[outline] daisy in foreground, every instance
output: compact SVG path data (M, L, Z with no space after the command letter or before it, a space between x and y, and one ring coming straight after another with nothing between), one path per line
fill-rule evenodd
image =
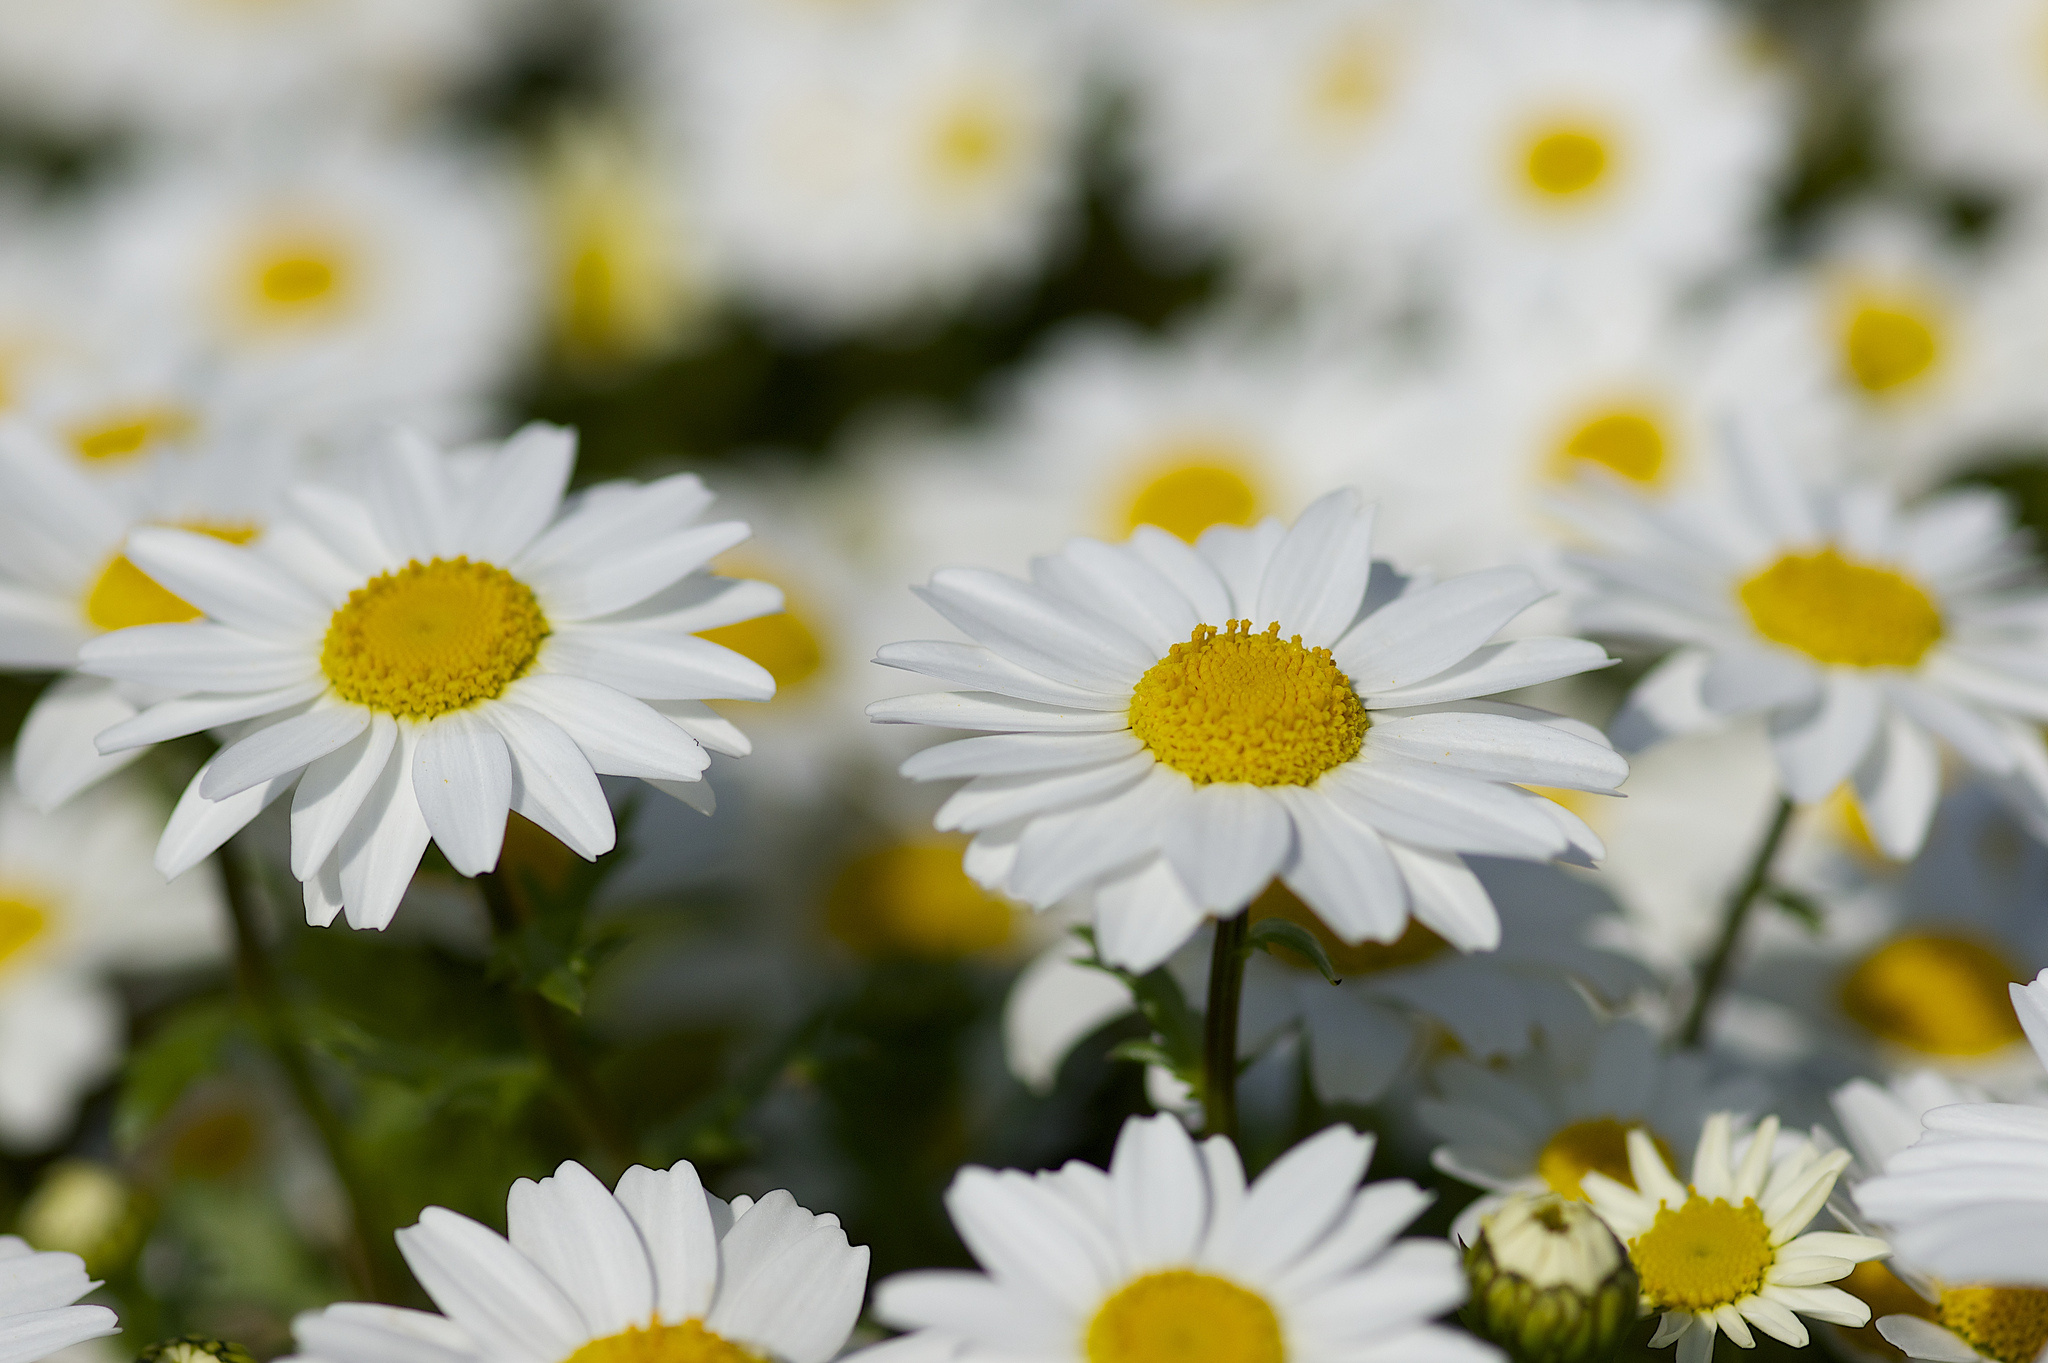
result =
M299 1316L293 1324L301 1359L321 1363L472 1363L633 1363L640 1360L689 1360L693 1363L825 1363L842 1349L860 1310L867 1280L868 1249L851 1247L835 1216L806 1211L784 1190L728 1203L703 1189L693 1165L683 1160L666 1172L638 1166L626 1170L613 1193L576 1162L564 1162L549 1179L516 1181L507 1200L508 1239L453 1210L432 1206L397 1237L407 1263L442 1315L370 1303L342 1303Z
M73 1345L119 1333L115 1313L107 1307L74 1303L98 1284L88 1279L82 1258L72 1253L34 1251L20 1236L0 1236L0 1363L34 1363Z
M1807 1345L1810 1336L1797 1315L1855 1328L1870 1323L1869 1307L1830 1283L1848 1276L1855 1264L1881 1258L1889 1252L1881 1239L1835 1232L1802 1233L1825 1204L1850 1154L1840 1149L1825 1153L1811 1140L1793 1140L1780 1152L1778 1119L1768 1116L1756 1128L1738 1162L1732 1155L1732 1118L1721 1112L1706 1119L1695 1155L1690 1185L1675 1178L1649 1133L1639 1128L1628 1132L1627 1147L1634 1188L1596 1171L1585 1174L1580 1187L1595 1210L1627 1247L1639 1275L1645 1308L1663 1313L1650 1347L1677 1342L1679 1363L1705 1363L1712 1358L1715 1334L1724 1332L1741 1348L1755 1347L1751 1326L1795 1348Z
M1430 1323L1465 1297L1466 1284L1455 1250L1444 1240L1392 1241L1432 1198L1404 1179L1358 1187L1370 1159L1374 1139L1336 1125L1292 1149L1248 1188L1235 1146L1218 1136L1197 1145L1173 1116L1127 1120L1107 1172L1077 1162L1036 1174L969 1167L958 1173L946 1197L954 1224L987 1273L935 1269L894 1275L876 1289L876 1316L914 1333L863 1352L868 1363L1067 1363L1145 1363L1149 1360L1212 1358L1247 1363L1395 1357L1407 1363L1495 1363L1498 1353L1468 1336Z
M1601 551L1574 557L1592 586L1577 615L1586 630L1665 640L1680 648L1642 682L1613 727L1624 744L1680 727L1674 716L1765 716L1785 794L1799 805L1819 802L1850 781L1873 841L1895 860L1911 860L1926 836L1941 782L1937 737L1971 765L1992 775L2037 826L2048 828L2048 754L2037 726L2048 717L2048 679L2038 662L2048 638L2048 594L2023 584L2008 507L1995 494L1959 491L1902 511L1889 494L1871 486L1802 487L1788 469L1737 443L1727 463L1728 493L1655 505L1616 491L1564 508Z
M975 689L900 697L868 707L873 720L990 731L919 752L901 768L912 779L974 778L939 810L938 827L975 834L965 864L977 881L1042 909L1078 891L1094 890L1097 943L1104 960L1142 972L1168 958L1209 915L1237 915L1277 876L1345 942L1398 940L1411 915L1462 951L1495 947L1501 928L1486 892L1459 854L1592 860L1605 850L1581 819L1515 783L1611 792L1627 766L1591 726L1479 697L1597 668L1610 661L1598 645L1564 637L1487 642L1545 592L1526 570L1500 567L1433 584L1374 570L1369 513L1349 488L1323 496L1289 529L1270 519L1246 529L1213 525L1193 545L1143 524L1121 545L1080 538L1033 564L1030 583L980 569L942 568L919 594L976 643L910 642L884 646L876 661Z
M496 865L509 810L517 811L590 860L614 846L615 828L598 775L635 776L709 813L706 749L743 756L746 738L701 702L710 698L768 699L775 687L765 669L696 633L777 610L781 594L765 584L710 576L704 565L749 535L744 523L691 524L712 498L696 477L681 474L646 485L602 484L563 500L574 456L573 433L535 424L498 447L447 454L403 433L379 453L360 496L311 485L293 491L291 520L272 529L257 552L179 529L140 528L127 540L128 558L206 616L203 621L126 629L94 639L80 655L85 671L154 687L168 698L99 735L101 751L114 752L205 730L230 729L230 738L185 790L157 850L157 868L173 877L204 858L293 787L290 867L302 883L309 922L387 926L431 837L464 876Z

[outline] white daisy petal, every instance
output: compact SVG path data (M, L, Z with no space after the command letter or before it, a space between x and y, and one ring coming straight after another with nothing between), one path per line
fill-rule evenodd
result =
M1189 1262L1198 1247L1208 1218L1207 1178L1201 1158L1181 1122L1168 1114L1127 1121L1119 1136L1109 1168L1117 1239L1127 1265L1140 1270Z
M611 811L590 760L571 736L549 719L519 704L500 701L489 706L488 721L504 741L511 763L510 807L587 860L594 860L616 846L616 830Z
M1383 747L1417 761L1500 780L1596 791L1614 790L1627 775L1628 765L1611 747L1545 726L1505 716L1481 713L1440 712L1427 714L1390 716L1374 720L1370 741L1376 750Z
M1099 734L1002 734L956 740L922 750L904 761L898 771L905 777L920 780L1055 771L1126 757L1144 750L1141 741L1128 732Z
M1406 883L1412 915L1462 951L1491 950L1500 942L1500 920L1484 887L1457 854L1406 845L1397 839L1388 839L1387 846Z
M1876 1321L1876 1327L1884 1339L1912 1359L1931 1360L1935 1363L1982 1363L1982 1356L1952 1332L1935 1323L1916 1316L1899 1314L1882 1317Z
M371 482L367 500L379 537L404 557L425 561L459 554L458 527L453 523L451 497L439 452L417 432L399 429L377 453L375 462L378 475Z
M1824 676L1809 662L1779 648L1734 646L1717 650L1707 664L1700 688L1701 699L1712 710L1723 715L1738 715L1772 707L1811 704L1824 688Z
M75 1344L120 1333L117 1318L112 1310L98 1305L77 1305L22 1313L0 1323L0 1363L35 1363Z
M1371 568L1372 510L1361 511L1358 493L1348 487L1325 494L1300 515L1270 559L1250 615L1256 628L1277 620L1284 635L1299 634L1306 648L1331 647L1352 623L1364 595Z
M774 696L774 679L764 668L734 651L692 636L644 634L630 629L573 623L557 631L543 643L537 666L540 671L580 676L639 698L693 700L716 698L765 700Z
M370 712L354 706L331 706L312 710L266 726L226 746L209 764L199 791L205 798L218 801L285 774L297 771L345 746L370 726Z
M542 423L531 423L514 434L493 457L478 482L481 495L471 504L456 534L460 551L475 560L497 564L511 563L556 515L575 460L576 432Z
M1136 862L1159 844L1159 828L1191 798L1187 778L1162 766L1155 766L1137 784L1095 803L1041 817L1030 822L1019 841L1016 867L1011 879L1011 892L1031 903L1047 906L1098 877Z
M396 1232L400 1249L415 1276L444 1313L490 1354L522 1363L550 1363L571 1353L588 1337L575 1307L542 1271L485 1226L441 1207L428 1207L417 1225Z
M662 1172L635 1165L620 1178L616 1192L618 1202L636 1225L653 1268L657 1315L667 1324L705 1316L711 1306L718 1284L718 1242L695 1166L684 1160Z
M320 1311L300 1313L291 1324L303 1356L339 1359L373 1357L396 1363L462 1363L474 1357L477 1346L466 1333L445 1318L425 1312L370 1303L337 1303Z
M116 684L97 677L73 674L53 680L38 696L15 739L12 765L15 783L30 805L45 813L54 809L82 790L124 768L143 754L140 746L109 755L100 755L94 741L97 734L135 717L137 709Z
M1293 1147L1263 1174L1246 1199L1230 1242L1214 1247L1216 1266L1251 1281L1265 1281L1283 1272L1343 1219L1371 1156L1372 1141L1340 1123Z
M1603 647L1587 640L1545 637L1510 641L1481 647L1460 662L1421 682L1378 690L1365 699L1368 709L1395 708L1450 702L1499 693L1614 665L1618 660L1609 657Z
M130 533L125 552L136 567L215 621L264 639L281 635L292 640L316 639L328 620L329 609L311 591L274 572L253 552L207 535L165 527L142 527Z
M1784 776L1787 791L1797 803L1815 803L1827 797L1844 782L1878 736L1883 709L1880 691L1868 682L1837 670L1828 676L1823 696L1816 706L1772 714L1770 726L1772 745Z
M1345 815L1334 804L1293 788L1281 787L1273 791L1293 819L1295 838L1293 859L1281 869L1284 880L1342 940L1355 943L1368 940L1391 941L1398 937L1407 919L1408 902L1405 881L1378 831Z
M942 568L918 594L953 625L1011 662L1070 686L1112 694L1136 681L1155 659L1136 640L1101 617L1032 586L990 571Z
M912 671L950 683L1059 708L1122 712L1129 700L1129 686L1116 691L1095 691L1060 683L1019 666L984 647L940 641L911 641L884 645L874 659L880 665Z
M505 739L489 721L473 712L459 711L421 725L412 764L412 784L425 824L453 867L462 875L474 876L496 867L512 795L512 763Z
M1132 551L1171 582L1190 603L1198 620L1211 623L1232 617L1232 601L1229 590L1216 572L1194 548L1178 537L1154 526L1141 525L1133 531L1130 541Z
M313 762L295 788L291 813L291 851L293 875L302 880L310 879L316 868L325 865L389 759L397 741L397 724L388 714L371 714L369 726L346 744Z
M695 779L710 763L701 746L686 731L641 700L585 678L556 674L533 674L518 680L504 692L506 700L544 717L568 734L597 774L677 780Z
M94 742L105 755L236 723L285 710L312 700L328 688L325 676L271 691L242 694L205 693L159 702L130 719L117 724L98 735Z
M345 908L338 855L330 855L313 873L302 878L302 901L308 926L324 928L330 926Z
M210 765L202 767L180 796L157 847L154 866L168 879L179 876L211 855L291 787L296 772L283 774L263 784L218 801L208 800L199 791Z
M1035 1092L1050 1093L1062 1063L1075 1046L1110 1020L1131 1013L1133 1005L1129 991L1119 978L1107 971L1078 963L1090 954L1080 941L1068 936L1033 960L1018 976L1005 998L1003 1012L1005 1056L1009 1070ZM1174 935L1175 945L1194 929L1192 923Z
M1326 774L1314 789L1330 798L1346 814L1404 842L1445 851L1466 850L1481 853L1541 860L1563 853L1568 845L1553 822L1519 794L1498 785L1455 777L1393 756L1341 766Z
M414 792L413 769L417 739L407 725L399 725L398 744L341 839L336 854L350 926L381 929L389 923L432 837Z
M1519 568L1497 568L1463 575L1403 596L1367 616L1339 640L1332 650L1337 664L1363 696L1426 682L1461 663L1546 592L1531 573Z
M317 658L305 650L285 648L222 626L197 623L148 625L119 630L92 640L79 656L90 663L95 675L139 682L168 690L265 691L300 683L319 674Z
M573 568L559 567L532 574L530 583L550 619L566 622L588 620L636 606L751 536L750 527L738 521L691 527L623 551L579 563Z
M1197 931L1203 920L1201 909L1164 857L1152 857L1135 870L1106 880L1095 892L1095 920L1097 947L1104 961L1139 975L1161 965Z
M695 474L678 474L639 486L611 482L583 490L560 520L538 535L507 568L520 575L542 572L555 565L592 556L621 543L658 536L686 525L712 504L712 495Z
M944 831L979 832L1020 818L1057 811L1108 798L1145 778L1157 765L1148 753L1141 752L1122 758L1052 774L1038 773L974 778L948 798L934 817L934 827Z
M1195 788L1192 799L1164 829L1163 851L1184 885L1204 910L1226 914L1238 911L1271 882L1293 850L1293 826L1284 806L1259 787L1236 784L1214 784ZM1141 771L1153 765L1148 754L1127 760L1142 764Z
M1078 606L1104 615L1157 656L1164 656L1174 643L1187 639L1198 624L1205 623L1186 597L1134 550L1090 540L1074 540L1055 556L1033 560L1032 581Z
M1851 773L1858 807L1874 841L1888 857L1909 862L1923 846L1940 792L1939 751L1920 727L1897 710L1887 710L1882 737Z
M564 1161L552 1176L538 1181L515 1180L507 1197L507 1237L511 1245L548 1276L576 1308L592 1338L645 1326L655 1311L655 1281L647 1251L633 1222L619 1202L582 1165Z

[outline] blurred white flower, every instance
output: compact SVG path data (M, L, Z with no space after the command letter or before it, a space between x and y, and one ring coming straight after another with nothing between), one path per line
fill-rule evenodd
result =
M10 785L0 784L0 1143L18 1151L43 1148L64 1134L75 1118L78 1104L119 1065L125 1041L125 1020L114 972L170 969L216 960L224 950L224 910L216 877L208 867L166 883L150 862L163 813L141 789L126 781L106 785L51 815L31 809Z
M117 1334L120 1328L114 1312L104 1306L73 1304L98 1284L89 1280L81 1258L64 1252L35 1252L19 1236L0 1236L0 1274L4 1274L9 1290L4 1314L0 1314L0 1359L8 1363L35 1363L76 1344Z
M1868 40L1880 72L1881 118L1921 172L1974 187L2031 197L2048 187L2048 77L2044 77L2042 51L2048 47L2048 4L2040 0L1948 0L1936 5L1914 0L1886 0L1873 6Z

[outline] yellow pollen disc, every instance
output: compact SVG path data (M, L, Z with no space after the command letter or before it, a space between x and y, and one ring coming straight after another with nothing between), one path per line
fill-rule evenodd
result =
M1372 115L1382 103L1386 88L1385 55L1367 36L1355 34L1340 42L1322 64L1313 83L1310 105L1314 113L1330 123L1353 127Z
M1635 1186L1627 1151L1627 1135L1633 1129L1644 1129L1640 1123L1624 1123L1610 1116L1577 1121L1558 1130L1546 1143L1538 1157L1537 1171L1552 1190L1569 1199L1584 1200L1580 1182L1587 1173L1597 1171L1631 1188ZM1668 1165L1676 1164L1669 1146L1661 1137L1650 1132L1653 1143Z
M1940 320L1933 310L1907 299L1866 300L1848 312L1840 337L1841 361L1848 378L1866 393L1878 397L1893 394L1932 374L1941 360Z
M1340 978L1351 978L1420 964L1452 950L1447 942L1419 921L1410 919L1400 938L1390 943L1368 941L1355 945L1344 943L1313 911L1279 880L1275 880L1252 904L1249 910L1252 925L1269 918L1284 918L1314 934ZM1282 946L1274 950L1275 959L1303 970L1315 970L1313 962Z
M1646 408L1626 407L1594 412L1570 429L1557 449L1556 472L1570 478L1582 464L1596 465L1633 482L1647 486L1657 485L1666 473L1670 450L1659 414Z
M402 717L425 720L497 696L530 666L550 629L530 589L501 568L460 558L410 562L405 568L378 576L356 590L332 616L322 649L321 666L336 692L346 700Z
M242 262L240 286L243 315L255 323L290 324L320 316L342 302L350 290L352 272L347 252L320 233L275 237L256 243Z
M1758 1291L1775 1259L1768 1227L1754 1199L1746 1199L1738 1206L1718 1197L1710 1201L1694 1192L1680 1208L1660 1207L1651 1228L1629 1242L1630 1253L1641 1280L1641 1289L1655 1309L1699 1312L1731 1304Z
M761 1356L705 1329L701 1321L693 1318L677 1325L651 1324L590 1341L571 1354L563 1363L766 1363Z
M1189 1270L1167 1270L1135 1279L1108 1298L1089 1324L1085 1340L1089 1363L1284 1363L1285 1347L1277 1316L1264 1298L1221 1277Z
M2002 1363L2033 1363L2048 1343L2048 1290L2035 1288L1961 1287L1941 1290L1936 1319L1981 1354Z
M929 150L931 165L941 183L958 188L977 185L994 175L1011 155L1018 134L1001 109L984 99L967 97L944 109L935 124Z
M1989 944L1957 933L1923 931L1897 935L1858 962L1844 980L1839 998L1848 1017L1879 1039L1927 1055L1955 1057L1983 1056L2025 1039L2011 1002L2007 985L2026 976Z
M1137 682L1128 711L1131 730L1160 760L1199 784L1306 785L1358 754L1369 722L1363 706L1326 648L1305 649L1298 638L1280 639L1277 622L1256 635L1247 621L1227 621L1224 630L1200 624L1188 642L1178 643Z
M859 954L872 958L956 959L1000 947L1010 939L1014 914L1009 904L983 890L963 871L961 844L947 839L889 846L854 859L836 877L827 895L825 921L828 932Z
M96 578L86 597L85 613L92 626L107 631L148 624L189 622L201 618L203 613L150 578L124 555L115 555ZM259 534L254 525L187 523L180 527L234 544L246 544Z
M0 965L5 965L45 933L48 925L48 915L41 905L23 896L13 895L0 891Z
M141 453L159 442L178 439L190 432L194 422L190 413L172 406L150 406L126 409L73 425L67 432L73 449L83 458L91 462L119 461Z
M1823 664L1863 667L1913 667L1942 636L1943 624L1937 604L1911 579L1888 568L1855 562L1830 546L1812 554L1787 554L1738 586L1738 595L1756 630L1766 638L1805 653Z
M1598 189L1608 175L1612 158L1607 142L1596 132L1582 127L1558 127L1543 131L1527 143L1522 170L1528 185L1543 197L1558 201L1576 199Z
M1168 445L1156 458L1149 460L1125 500L1118 531L1126 536L1139 525L1152 524L1192 544L1211 524L1250 525L1260 516L1262 498L1248 470L1243 451L1234 445L1210 439L1192 439Z

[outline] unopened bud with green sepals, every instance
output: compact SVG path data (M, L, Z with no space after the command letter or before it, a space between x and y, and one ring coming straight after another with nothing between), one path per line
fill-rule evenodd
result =
M1481 1222L1480 1231L1465 1253L1470 1295L1460 1317L1474 1333L1498 1345L1517 1363L1610 1363L1639 1314L1639 1280L1622 1246L1586 1204L1550 1194L1517 1194Z
M183 1335L161 1341L145 1348L138 1357L137 1363L255 1363L252 1354L240 1344L194 1335Z

